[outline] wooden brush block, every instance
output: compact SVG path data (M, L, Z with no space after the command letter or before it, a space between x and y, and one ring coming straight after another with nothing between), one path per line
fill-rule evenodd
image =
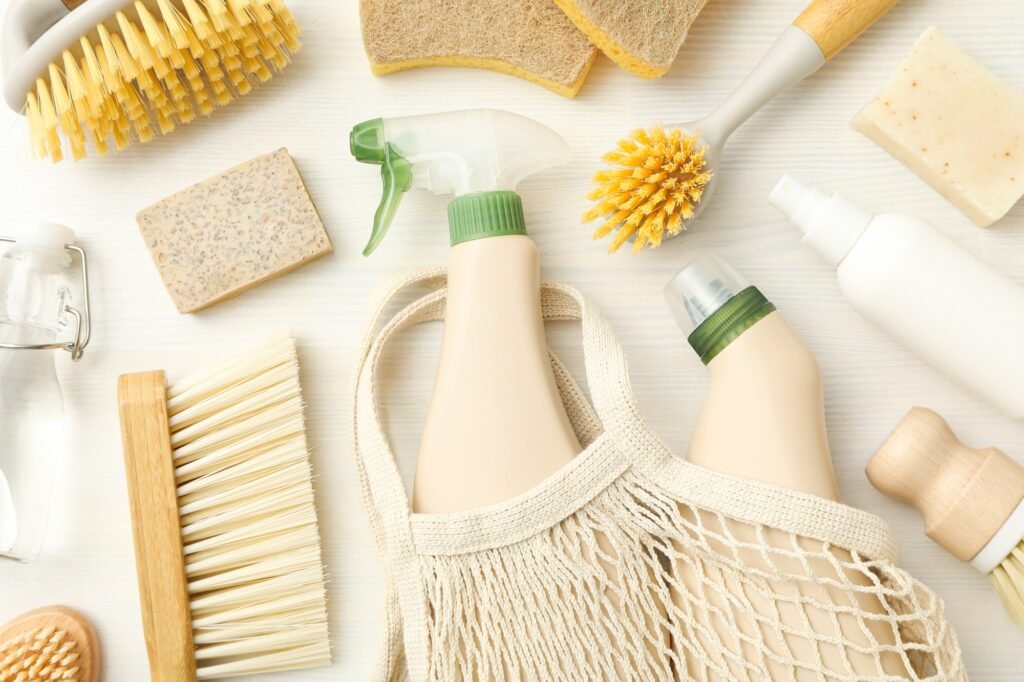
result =
M918 407L911 410L868 464L866 474L878 491L915 506L925 519L927 535L962 561L969 562L984 548L1016 509L1024 496L1024 468L997 448L971 449L960 442L943 418L933 411Z
M161 277L179 312L192 313L237 295L261 283L280 276L332 251L331 241L293 161L285 148L273 153L258 157L171 196L140 212L137 217L140 230Z
M145 639L150 662L151 682L194 682L197 678L188 589L180 530L174 466L166 401L165 374L161 371L120 376L118 382L118 403L136 557L136 564Z

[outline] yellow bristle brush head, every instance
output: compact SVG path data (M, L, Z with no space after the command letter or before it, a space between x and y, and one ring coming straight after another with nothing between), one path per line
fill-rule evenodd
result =
M659 247L666 236L676 236L686 229L687 222L694 218L706 190L714 175L707 156L708 148L697 135L690 134L678 128L666 129L659 125L648 130L637 129L601 158L609 166L595 173L593 179L596 186L587 196L595 205L583 214L583 221L588 223L599 219L605 222L593 233L596 240L612 235L609 251L614 252L632 238L634 252Z
M86 156L90 148L98 155L152 139L156 130L164 134L234 100L285 67L300 46L298 25L283 0L11 0L3 25L4 98L12 109L27 116L31 145L36 155L60 162L68 149L75 160ZM71 10L53 23L61 2Z

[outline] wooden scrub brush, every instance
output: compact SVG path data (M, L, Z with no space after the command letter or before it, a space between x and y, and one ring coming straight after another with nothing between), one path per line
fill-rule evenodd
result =
M914 408L904 418L887 441L868 464L867 475L872 484L882 492L916 507L924 517L927 535L955 556L988 576L1015 623L1024 628L1024 471L1024 467L996 448L974 450L962 444L941 416L925 408Z
M64 157L64 140L75 160L85 157L90 143L96 154L105 155L111 146L119 150L134 142L146 142L248 93L254 84L271 78L275 70L283 69L300 46L298 25L283 0L10 0L0 39L4 78L4 98L11 109L26 116L34 154L58 162Z
M191 375L166 387L162 371L121 376L118 385L119 409L133 525L142 614L153 682L185 682L330 665L325 587L295 343L290 336L282 336L239 355L220 366Z
M594 234L596 240L613 234L609 251L613 252L632 239L634 252L660 246L665 238L680 234L694 221L710 199L718 177L718 166L727 138L745 121L783 90L813 73L885 13L899 0L813 0L798 18L781 35L756 68L714 112L697 121L647 130L638 129L602 158L610 167L594 174L595 189L587 196L595 204L583 215L583 222L604 221Z
M61 606L52 606L27 612L0 627L0 682L98 682L100 670L99 647L94 629L86 618L72 609Z

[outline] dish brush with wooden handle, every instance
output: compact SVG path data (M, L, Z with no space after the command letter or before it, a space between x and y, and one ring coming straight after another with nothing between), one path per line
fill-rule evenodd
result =
M64 140L74 159L85 158L90 143L97 155L105 155L112 146L119 151L134 142L146 142L250 92L254 84L269 80L275 71L283 69L300 46L298 24L282 0L11 0L0 36L4 78L4 98L11 109L26 116L34 154L56 162L64 159Z
M594 234L595 240L612 235L609 252L617 251L626 241L633 240L633 252L659 247L665 238L680 235L698 216L710 200L718 178L718 166L727 139L743 123L778 94L813 73L886 13L899 0L813 0L781 35L756 68L714 112L696 121L647 130L637 129L601 158L609 167L594 174L595 189L587 196L595 204L583 214L583 222L604 221Z
M924 517L927 535L955 556L988 576L1015 623L1024 628L1024 471L1024 467L996 448L972 449L962 444L942 417L927 408L913 408L867 466L867 475L872 484L883 493L913 505Z
M291 336L282 336L235 357L221 366L202 371L166 386L163 371L120 376L118 396L144 628L153 682L183 682L330 665L325 587L295 343Z

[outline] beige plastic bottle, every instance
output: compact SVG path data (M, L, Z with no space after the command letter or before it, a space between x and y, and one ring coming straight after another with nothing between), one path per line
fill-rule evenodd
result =
M498 503L524 493L566 465L581 449L566 413L553 375L541 312L539 252L534 242L524 234L471 240L453 247L449 264L448 297L443 344L435 385L421 442L413 493L414 510L424 513L457 512Z
M369 255L383 240L406 190L417 188L455 197L448 207L448 229L452 248L449 265L447 310L442 351L419 454L413 492L413 507L416 512L431 514L459 512L496 504L528 491L572 460L581 448L561 400L552 369L541 312L539 255L535 243L527 236L522 200L514 190L523 178L569 160L568 145L557 133L529 118L499 110L477 109L364 121L353 128L350 138L351 153L361 162L380 165L384 191L364 255Z
M820 369L810 349L763 294L726 263L712 254L700 254L665 287L672 314L709 370L711 384L692 437L688 458L694 464L736 477L759 481L838 501L839 495L829 449ZM816 663L819 653L825 665L834 670L844 671L846 655L857 674L872 678L884 674L910 677L898 655L881 655L882 671L874 657L851 648L821 647L817 652L811 642L814 634L868 647L860 619L841 614L835 622L827 611L770 603L758 594L747 594L758 610L772 618L775 612L794 633L813 631L809 637L797 634L785 643L775 643L779 656ZM826 578L835 574L836 566L821 559L804 566L795 556L789 563L774 557L774 567L752 551L743 559L753 567ZM772 585L772 591L782 594L798 589L809 602L831 600L824 587L809 582ZM816 674L768 660L773 679L818 679ZM718 528L755 547L761 541L754 526L726 521L727 528ZM888 625L868 624L874 641L884 646L896 643ZM764 540L778 547L792 547L790 534L767 529ZM858 607L868 612L885 613L885 607L873 596L858 597ZM683 583L696 589L700 583L691 565L676 566ZM755 639L760 635L756 620L739 617L735 622L741 631ZM872 585L869 577L855 571L846 577L864 586ZM731 637L721 622L708 623L725 641ZM800 543L807 549L820 552L823 543L805 538ZM830 548L839 561L851 559L846 551ZM748 651L738 640L733 646L739 656ZM705 523L720 525L714 518ZM728 669L729 661L719 662Z
M725 262L711 254L703 254L676 275L668 287L668 302L679 327L691 332L688 339L707 367L712 380L691 440L688 458L694 464L739 477L767 482L838 501L839 497L828 443L821 376L817 362L809 348L763 295Z

